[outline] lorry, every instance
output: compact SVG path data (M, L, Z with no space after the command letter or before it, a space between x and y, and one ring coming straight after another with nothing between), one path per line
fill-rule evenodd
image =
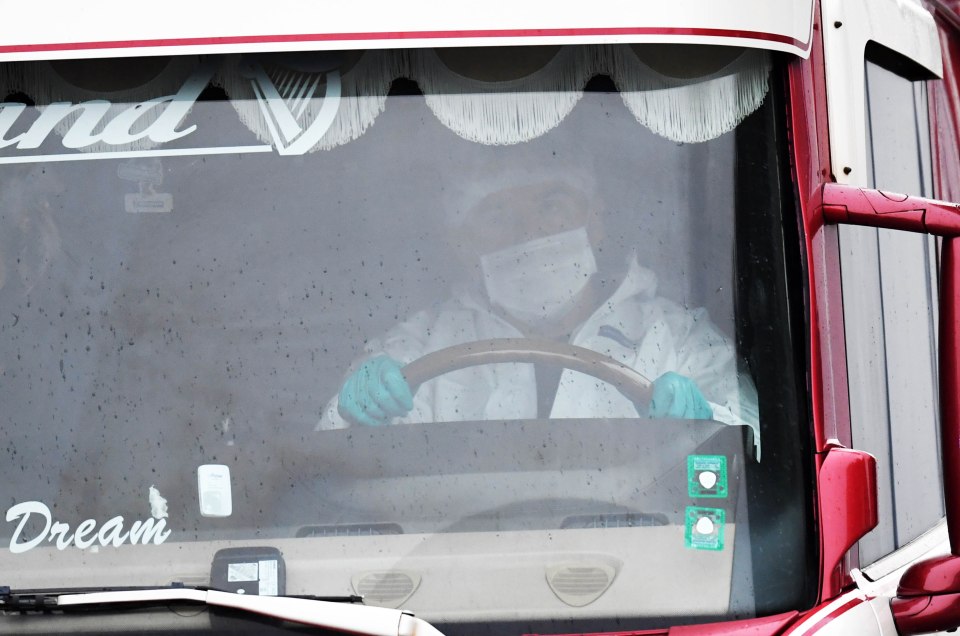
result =
M359 5L277 0L269 5L169 2L147 9L109 0L91 6L59 1L8 6L0 31L0 527L0 633L282 633L314 630L368 634L919 634L960 627L960 245L960 3L952 0L701 0L633 4L600 0L584 5L494 0L480 8L420 2Z

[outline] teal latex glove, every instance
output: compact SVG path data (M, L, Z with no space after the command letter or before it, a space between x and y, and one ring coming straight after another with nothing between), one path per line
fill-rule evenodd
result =
M338 411L343 418L352 424L375 426L388 424L391 418L406 415L413 407L413 400L410 388L401 371L401 364L387 356L379 356L364 363L352 374L346 380L339 394Z
M712 409L693 380L674 372L666 372L653 382L653 394L649 406L649 417L663 417L689 419L712 419Z

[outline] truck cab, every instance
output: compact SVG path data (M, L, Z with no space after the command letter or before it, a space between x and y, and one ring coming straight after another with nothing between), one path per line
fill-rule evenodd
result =
M285 0L260 7L174 1L140 16L111 0L93 8L62 2L12 7L0 31L0 330L0 633L288 633L314 629L367 634L918 634L960 627L960 273L954 241L960 235L959 6L942 0L725 0L631 6L608 0L584 6L494 2L481 8L415 3L336 6Z

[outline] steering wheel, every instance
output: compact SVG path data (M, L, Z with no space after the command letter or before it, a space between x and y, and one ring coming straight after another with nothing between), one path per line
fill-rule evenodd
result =
M428 354L406 365L402 370L413 394L427 380L449 372L477 365L496 363L523 363L546 364L565 368L592 376L612 385L640 409L648 406L652 395L652 382L634 369L603 354L578 346L549 340L521 338L503 338L477 341L448 347Z

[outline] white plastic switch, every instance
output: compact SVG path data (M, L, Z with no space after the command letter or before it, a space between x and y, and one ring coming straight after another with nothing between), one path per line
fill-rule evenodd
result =
M225 465L215 464L200 465L197 470L199 503L201 515L205 517L229 517L232 513L232 492L229 467Z
M698 479L700 484L704 489L708 490L712 489L717 484L718 478L716 473L712 471L704 471L699 474Z
M697 522L695 526L696 532L702 535L712 535L715 529L715 525L713 521L708 517L701 517Z

